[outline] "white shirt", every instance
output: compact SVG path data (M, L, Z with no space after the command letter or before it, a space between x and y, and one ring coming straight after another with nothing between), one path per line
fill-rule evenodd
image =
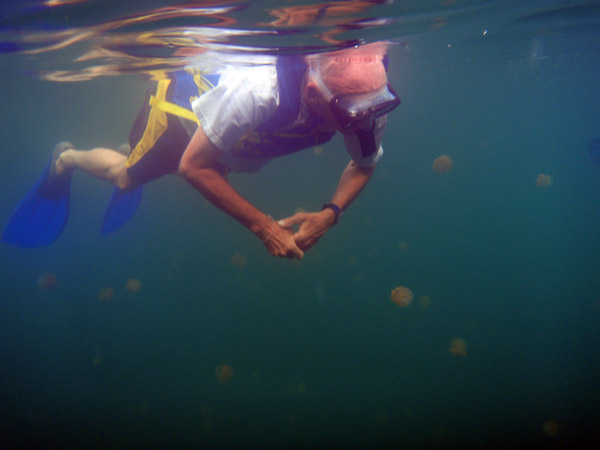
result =
M209 140L222 151L219 161L235 172L252 172L260 170L272 157L241 156L233 154L231 150L247 131L254 129L271 117L279 107L279 93L275 63L251 66L239 66L222 70L218 85L192 102L192 108ZM344 139L347 150L354 162L361 167L374 166L383 154L381 142L386 122L385 116L377 120L375 135L378 151L369 157L363 158L357 137L353 135L345 135ZM298 119L307 114L305 106Z

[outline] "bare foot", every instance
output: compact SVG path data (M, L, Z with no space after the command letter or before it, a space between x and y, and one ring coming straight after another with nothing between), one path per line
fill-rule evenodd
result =
M62 152L58 157L55 162L55 174L60 177L72 168L73 157L75 154L75 150L69 149Z

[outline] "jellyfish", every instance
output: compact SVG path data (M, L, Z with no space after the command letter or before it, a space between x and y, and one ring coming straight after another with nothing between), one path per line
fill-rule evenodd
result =
M405 253L409 251L410 249L410 245L408 242L404 241L403 241L398 244L398 249L401 253Z
M463 357L467 355L466 348L466 342L461 338L453 338L450 343L449 352L457 356L463 356Z
M232 377L234 372L231 366L227 364L220 364L215 369L215 377L219 383L224 384L230 381Z
M247 262L247 256L243 254L235 253L232 258L230 264L236 267L242 267L246 266Z
M446 155L441 155L435 159L433 163L432 168L436 173L441 174L446 173L452 169L454 164L453 159Z
M593 139L592 140L589 145L589 153L591 158L596 164L600 165L600 136L598 136Z
M108 287L103 287L99 292L98 297L99 301L103 303L111 300L114 294L114 290L112 288Z
M50 290L51 289L56 285L57 281L56 275L55 274L50 272L46 272L46 273L41 274L38 278L37 282L38 286L42 289Z
M308 391L308 385L303 381L290 381L288 384L288 388L291 393L295 395L299 395L300 396L306 394Z
M423 308L428 308L431 304L431 300L429 296L421 296L418 300L418 305Z
M554 437L558 435L559 429L558 424L553 420L546 420L545 422L544 420L542 427L545 434L551 437Z
M414 296L411 290L407 288L402 286L398 286L391 291L391 296L390 300L394 303L402 307L407 307L413 302Z
M128 279L125 285L126 290L130 291L131 292L136 292L140 290L142 286L142 284L140 280L135 278Z
M536 179L536 183L538 187L546 188L551 186L553 183L553 179L550 175L544 174L539 174Z

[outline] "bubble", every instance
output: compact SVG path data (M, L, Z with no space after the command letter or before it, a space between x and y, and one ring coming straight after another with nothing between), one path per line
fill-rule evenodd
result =
M230 365L226 364L220 364L215 369L215 377L219 383L223 384L228 383L231 379L234 373L233 369Z
M466 348L466 342L461 338L453 338L450 343L449 351L453 354L458 356L462 356L463 357L467 355Z
M235 253L232 258L230 262L232 266L237 267L242 267L246 266L247 262L247 256L243 254Z
M114 294L114 290L112 288L108 287L104 287L100 289L98 296L98 298L100 302L105 302L109 301L113 298Z
M407 288L402 286L398 286L391 291L391 296L390 300L394 303L402 307L407 307L413 302L414 296L411 290Z
M127 291L133 292L137 292L142 288L142 284L140 280L135 278L131 278L125 283L125 287Z
M539 174L536 179L536 183L538 187L545 188L550 187L553 183L553 179L550 175L544 174Z
M441 155L435 159L433 163L432 168L436 173L441 174L446 173L452 169L454 164L453 159L446 155Z
M39 288L44 289L50 290L50 289L54 288L57 282L57 279L55 274L50 272L48 272L41 274L38 278L37 283L39 287Z

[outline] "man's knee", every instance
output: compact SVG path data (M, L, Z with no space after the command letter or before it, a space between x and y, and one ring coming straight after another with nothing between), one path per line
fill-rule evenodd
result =
M181 158L179 164L178 168L178 172L183 178L188 179L190 174L193 170L193 164L190 158L184 153Z
M113 178L115 186L123 190L130 190L135 188L140 184L134 180L127 172L124 166L116 170Z

